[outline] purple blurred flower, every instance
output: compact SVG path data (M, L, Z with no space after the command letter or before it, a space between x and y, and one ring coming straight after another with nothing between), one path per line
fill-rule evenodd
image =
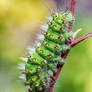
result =
M71 1L69 0L53 0L55 1L58 8L61 8L65 6L66 8L67 6L67 4Z
M57 6L59 6L63 4L64 4L64 0L53 0L56 2Z
M64 0L55 0L55 2L57 2L59 4L64 2Z
M92 11L92 0L89 0L88 3L88 9Z

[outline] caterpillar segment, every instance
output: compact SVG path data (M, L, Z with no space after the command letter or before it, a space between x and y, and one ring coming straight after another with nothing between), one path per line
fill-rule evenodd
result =
M31 67L33 67L29 65L33 65L32 64L36 66L33 66L34 68L35 69L37 68L35 68L38 64L40 67L36 67L39 69L42 67L43 68L44 67L49 69L50 67L51 70L55 70L56 68L54 64L52 65L53 64L47 61L43 58L37 53L33 53L33 56L30 57L28 63L27 67L28 65L30 69L30 67ZM26 68L28 69L28 67Z
M30 92L48 92L48 89L52 86L55 81L54 76L57 71L57 67L65 62L63 58L61 58L61 55L65 54L71 47L68 44L68 43L72 37L72 33L67 31L69 30L68 29L69 23L73 22L73 18L72 14L68 11L69 12L65 12L59 11L58 13L54 13L50 18L50 19L47 24L46 27L43 27L41 28L46 31L43 33L44 37L41 35L42 38L44 38L43 41L39 42L41 43L36 49L35 47L35 51L30 55L32 56L28 56L27 64L25 66L25 70L23 70L23 74L27 75L26 76L26 80L25 85L29 85L30 86L29 91Z
M55 43L47 39L45 39L42 44L45 46L43 47L45 47L56 55L61 55L62 54L69 49L69 46L64 44L62 45Z
M48 31L46 32L44 32L44 34L47 39L59 44L63 44L65 41L64 36L63 35L53 31L52 29L48 29Z

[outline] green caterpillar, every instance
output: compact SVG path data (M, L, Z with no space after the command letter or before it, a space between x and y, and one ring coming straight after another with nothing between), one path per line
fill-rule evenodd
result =
M55 77L53 77L57 71L57 67L65 63L64 59L60 56L64 54L72 47L68 46L70 45L68 44L72 37L72 33L70 32L68 32L68 28L70 23L73 22L73 17L71 13L72 12L66 11L68 12L63 12L59 11L59 12L52 14L52 15L49 20L47 26L42 30L45 30L45 32L43 32L43 37L42 35L40 36L44 38L44 39L40 41L40 46L39 46L35 48L30 50L33 52L30 57L29 55L28 58L26 58L27 63L26 63L23 73L25 76L25 81L26 79L25 85L29 87L29 92L48 92L48 90L51 86L52 84L53 86L54 78Z

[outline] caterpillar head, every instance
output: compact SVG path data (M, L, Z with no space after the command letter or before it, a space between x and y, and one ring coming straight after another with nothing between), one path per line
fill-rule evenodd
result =
M65 16L66 15L65 21L66 20L68 22L70 22L74 20L74 17L73 17L71 12L66 12Z

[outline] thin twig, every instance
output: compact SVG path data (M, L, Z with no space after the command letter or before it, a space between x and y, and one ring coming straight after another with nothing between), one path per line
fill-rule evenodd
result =
M55 78L55 82L52 86L52 87L49 88L48 92L52 92L54 87L56 83L56 81L60 73L63 66L63 65L57 68L57 72L54 77ZM74 15L75 5L75 0L71 0L70 10L72 14L73 15ZM68 32L71 32L72 30L72 23L70 23L68 30ZM61 57L65 59L66 59L67 56L70 51L70 49L66 54Z
M71 43L71 47L73 47L84 40L92 36L92 32L90 33L89 33L86 35L80 38L79 39L72 42ZM57 72L54 77L55 78L55 82L52 86L48 91L48 92L52 92L54 87L56 83L56 79L57 80L59 75L61 71L63 66L65 65L63 63L63 65L57 68ZM75 4L75 0L72 0L71 3L70 10L72 14L73 16L74 14ZM71 32L72 30L72 23L70 23L68 30L68 32ZM66 59L68 54L69 54L69 53L71 49L65 54L66 55L60 56L65 59ZM71 39L71 41L72 41L72 40Z
M91 32L86 35L80 38L79 39L72 42L71 45L72 48L76 45L83 41L92 36L92 32ZM62 69L62 67L65 65L63 65L57 68L57 72L54 77L55 79L56 81L57 79ZM66 54L61 57L65 59L66 59L68 54L69 54L69 53L71 49L66 53ZM52 92L53 89L56 83L57 82L55 81L54 85L50 88L48 92Z
M70 10L72 14L73 16L74 14L76 1L74 0L72 0L70 8Z
M55 79L55 81L51 88L47 91L49 92L52 92L54 87L56 83L56 79L57 80L60 73L64 65L63 63L63 65L58 67L57 70L57 72L54 77ZM70 51L70 49L66 54L62 56L62 58L66 59L67 56Z
M91 32L86 35L80 38L79 39L72 42L71 45L72 48L76 45L88 38L92 36L92 32ZM62 67L58 67L58 69L56 70L58 70L55 76L54 75L55 79L55 80L57 80L58 77L60 73L62 68L64 65L60 66ZM66 59L68 54L69 54L70 50L66 53L66 54L61 57L65 59ZM55 83L57 82L55 81L54 85L50 88L48 92L52 92L53 89L55 84L57 84Z
M73 47L84 40L92 36L92 32L91 32L86 35L72 42L71 45Z
M72 14L72 16L74 16L75 6L76 2L77 1L73 0L71 1L70 10ZM71 32L72 30L72 21L69 25L68 30L68 32Z

